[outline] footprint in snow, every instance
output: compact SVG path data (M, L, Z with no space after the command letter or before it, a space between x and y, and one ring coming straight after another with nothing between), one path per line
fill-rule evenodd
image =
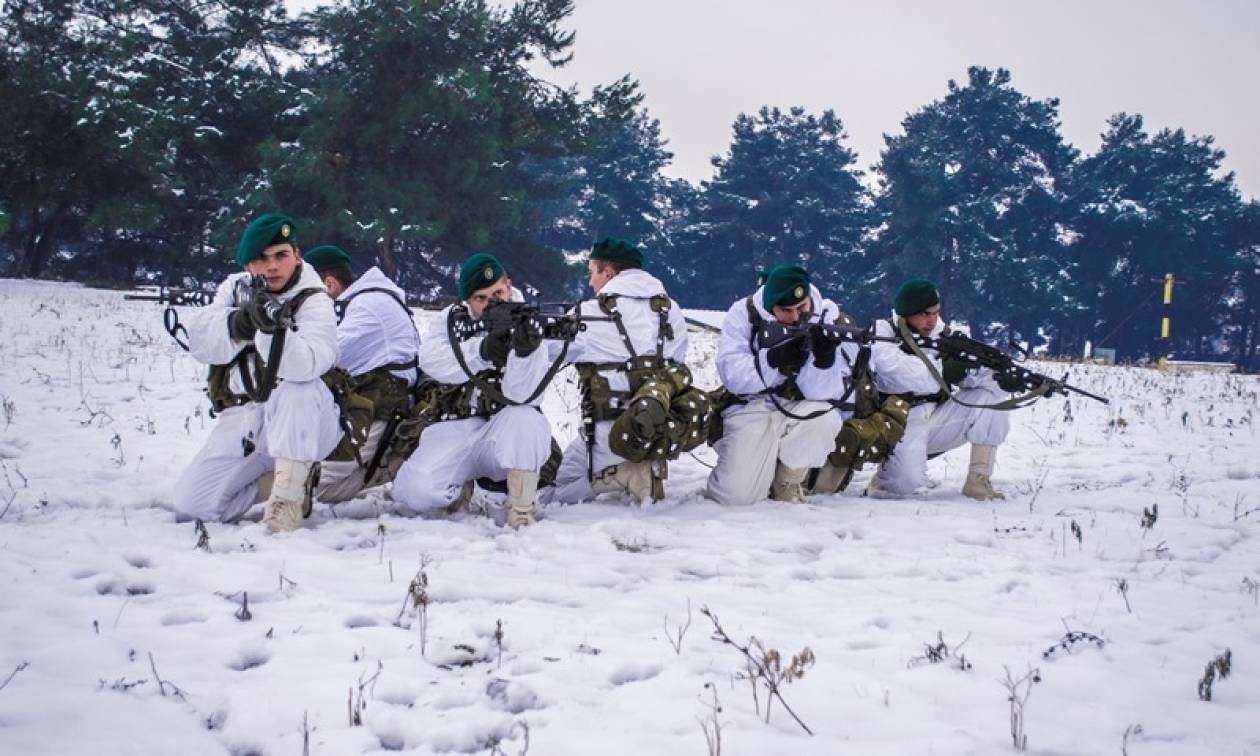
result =
M243 671L261 666L269 661L270 655L265 649L252 647L242 649L229 661L227 666L231 669L238 671Z
M632 663L623 665L612 672L608 681L615 686L619 686L629 683L647 680L657 676L661 671L661 666L652 664L636 664Z
M132 553L123 555L123 559L131 566L138 569L146 569L153 566L150 558L144 555L136 553Z

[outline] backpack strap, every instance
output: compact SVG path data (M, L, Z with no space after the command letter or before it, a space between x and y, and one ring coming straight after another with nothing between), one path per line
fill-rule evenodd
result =
M414 320L414 315L403 300L392 290L382 287L367 287L354 292L350 296L343 299L338 299L334 301L334 310L336 314L338 325L344 318L345 312L352 301L361 295L367 293L379 293L384 294L393 300L400 306L410 319Z
M403 299L398 296L394 291L383 287L366 287L355 292L343 299L334 300L334 309L338 325L342 322L350 304L360 295L368 293L378 293L386 295L400 306L414 325L414 315ZM373 369L383 369L393 372L400 372L414 369L418 371L419 334L416 330L416 355L408 360L381 365Z

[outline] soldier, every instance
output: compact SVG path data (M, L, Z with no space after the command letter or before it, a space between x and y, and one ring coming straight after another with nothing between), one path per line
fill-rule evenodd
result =
M840 344L815 325L835 323L843 317L834 302L823 298L802 266L785 264L773 269L760 289L730 306L723 323L717 357L718 376L734 401L722 414L723 432L715 447L719 459L708 480L706 496L726 504L749 504L766 496L781 501L804 501L803 483L810 469L824 465L846 414L832 404L846 395L846 382L856 353L855 344ZM802 327L802 334L771 345L760 343L759 334L768 322Z
M349 255L334 245L322 245L308 251L302 259L316 270L333 300L337 317L338 357L336 365L350 377L350 389L359 397L369 400L373 404L370 424L365 437L347 439L321 464L316 496L321 502L334 503L350 500L364 488L386 482L376 472L389 470L384 458L393 432L410 408L409 390L417 383L419 338L412 315L406 304L404 292L376 266L355 277ZM351 427L347 433L359 433L362 429Z
M337 355L336 325L332 302L313 269L300 258L296 224L287 216L270 212L253 220L245 229L237 249L236 262L245 269L221 283L210 306L190 312L186 323L190 354L210 367L208 391L217 422L208 440L174 485L174 508L179 518L233 522L266 495L263 522L271 532L298 529L310 507L310 492L315 463L329 454L342 435L335 398L319 377L332 367Z
M643 254L634 244L609 236L593 245L588 262L589 284L597 296L578 305L577 312L587 329L578 333L568 357L577 364L583 392L583 433L573 440L565 452L549 501L575 502L606 492L626 492L636 503L662 498L667 459L677 455L677 449L667 448L652 456L648 450L662 443L673 445L668 437L671 407L691 382L684 364L687 350L686 323L681 309L672 303L660 281L642 269ZM652 383L664 389L666 393L635 399L638 391L650 391ZM633 437L638 448L634 450L619 442ZM702 443L703 432L692 428L696 444ZM672 377L685 375L685 385L675 386ZM627 430L618 427L610 446L610 434L618 420ZM637 458L633 462L615 451L614 447ZM707 414L707 400L694 406Z
M991 484L996 448L1006 439L1010 424L1008 412L985 407L970 407L950 399L922 359L914 355L905 344L878 342L873 345L871 367L880 393L902 396L911 406L903 437L867 486L867 494L881 499L908 495L925 483L928 458L970 442L972 446L969 471L961 493L978 501L1005 498ZM878 320L875 333L882 336L902 336L903 324L910 334L934 338L946 330L941 315L941 299L937 286L923 278L906 280L894 297L895 320ZM946 361L944 365L928 351L925 355L950 384L958 385L952 397L968 404L992 405L1020 387L1012 377L996 376L987 367L968 372L962 363Z
M426 376L444 385L435 395L442 420L423 427L416 450L402 465L394 481L392 497L416 513L457 505L471 495L471 482L482 477L506 482L508 495L505 503L507 524L515 528L533 523L540 469L551 452L550 424L540 409L542 390L553 373L540 331L526 323L512 324L461 340L458 325L479 321L494 303L522 300L499 261L488 253L476 253L461 266L459 281L460 303L445 308L434 319L420 346L419 366Z

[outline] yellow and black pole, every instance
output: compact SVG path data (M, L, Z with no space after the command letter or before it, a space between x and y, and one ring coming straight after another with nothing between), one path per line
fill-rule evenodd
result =
M1165 348L1164 353L1159 359L1160 370L1166 368L1167 357L1172 351L1168 347L1170 336L1171 308L1174 277L1172 273L1167 273L1164 278L1163 301L1164 306L1160 329L1160 338Z

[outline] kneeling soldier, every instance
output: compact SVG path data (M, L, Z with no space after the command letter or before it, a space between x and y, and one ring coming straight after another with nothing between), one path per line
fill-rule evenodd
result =
M687 334L683 311L672 303L660 281L642 269L643 255L635 245L610 236L593 245L588 263L589 283L597 298L580 303L576 310L587 330L578 333L569 356L579 370L582 391L583 432L566 449L550 500L573 503L606 492L625 492L636 502L662 498L667 461L704 441L703 423L708 413L708 399L690 386L691 377L685 365Z
M707 496L723 504L748 504L767 496L780 501L804 501L803 483L810 469L824 465L844 421L844 412L834 404L848 395L847 378L856 351L853 343L841 345L818 326L835 323L842 317L836 305L822 296L803 267L784 264L772 270L762 288L749 297L735 301L724 318L716 362L720 378L733 403L722 414L723 432L715 447L719 459L708 480ZM774 323L794 327L796 335L770 344L760 336Z
M929 351L924 355L949 384L956 385L952 401L927 365L903 343L876 342L873 347L871 367L880 393L898 395L911 405L904 435L868 485L867 494L881 499L908 495L927 482L927 459L967 443L972 444L969 471L961 493L973 499L986 500L1005 498L991 484L996 448L1005 440L1010 428L1009 413L985 406L975 407L966 404L993 405L1022 386L1006 376L995 376L987 367L968 372L965 365L947 360L944 364ZM946 330L941 314L941 298L936 285L920 277L906 281L894 296L895 320L881 320L876 323L877 335L904 338L904 333L922 337L936 337Z
M212 305L189 313L186 323L190 354L200 362L210 365L209 394L218 420L207 442L175 483L174 508L180 518L230 522L238 519L264 496L271 478L262 521L272 532L298 529L309 510L315 463L328 455L341 439L338 406L320 377L332 367L337 356L336 324L332 302L312 267L302 262L296 240L296 224L284 215L269 213L250 222L240 241L235 259L246 271L231 276L219 286Z
M336 365L348 378L345 389L372 403L370 417L360 418L347 410L347 436L327 460L322 461L315 495L321 502L334 503L350 500L365 488L387 482L389 466L385 459L393 432L410 408L410 390L417 382L419 337L403 291L376 266L356 277L349 256L337 246L325 245L310 250L302 258L315 269L332 297L337 318L338 356ZM366 427L359 427L361 419Z
M447 307L435 317L421 345L418 364L425 375L443 385L430 395L443 419L422 428L417 448L400 468L393 484L393 498L417 513L447 507L471 492L471 482L483 477L507 483L506 505L508 525L518 527L533 523L539 472L551 452L551 429L540 409L542 390L555 370L549 370L548 349L542 349L542 333L527 322L500 321L492 330L478 332L475 326L496 303L522 300L496 257L480 252L470 257L460 269L459 288L460 303ZM464 338L460 331L471 324L474 335Z

